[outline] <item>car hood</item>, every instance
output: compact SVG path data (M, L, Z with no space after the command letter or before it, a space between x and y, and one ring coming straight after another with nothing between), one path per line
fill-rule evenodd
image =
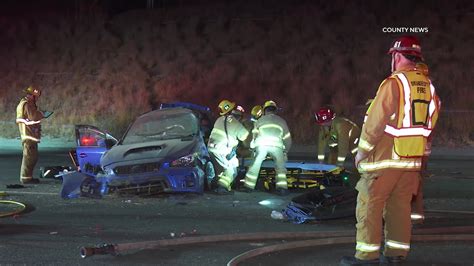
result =
M130 161L145 160L160 158L160 161L164 159L173 160L194 152L198 143L197 138L193 138L192 140L187 140L175 139L141 143L125 145L119 145L113 146L110 150L105 153L101 159L101 165L105 167L112 164L128 162Z

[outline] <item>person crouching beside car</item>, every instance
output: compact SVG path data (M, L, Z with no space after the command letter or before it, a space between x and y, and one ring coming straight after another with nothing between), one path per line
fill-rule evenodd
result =
M228 100L222 100L219 104L220 116L216 121L209 137L208 148L211 158L215 168L218 185L217 189L214 191L220 194L227 194L231 192L231 185L237 175L237 171L239 163L236 152L239 141L243 141L248 137L249 132L235 116L232 112L236 107L235 103Z

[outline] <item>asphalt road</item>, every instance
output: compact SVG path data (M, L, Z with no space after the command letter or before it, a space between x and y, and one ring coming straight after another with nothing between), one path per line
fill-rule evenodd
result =
M36 264L61 265L225 265L231 258L248 250L275 243L280 241L259 241L205 244L131 252L118 256L102 255L81 260L78 252L81 246L105 243L119 243L178 238L182 236L198 236L263 232L295 232L345 230L354 230L355 219L350 218L300 225L270 219L271 210L281 210L296 193L282 198L265 192L245 193L237 192L233 195L220 196L211 194L197 195L174 195L153 198L123 197L110 196L103 199L82 199L64 200L59 197L60 181L45 179L38 185L29 185L23 189L5 189L6 184L18 183L21 155L18 150L0 151L0 190L13 191L6 198L32 204L36 208L32 212L16 217L0 218L0 265L31 265ZM474 211L474 166L470 160L437 160L433 158L428 166L433 176L426 181L425 192L427 209ZM473 242L441 242L437 243L413 243L410 257L411 265L474 265ZM340 245L331 247L280 252L261 256L248 261L248 265L337 265L341 256L353 254L353 245ZM474 215L429 213L424 227L463 225L474 225ZM66 149L56 150L40 151L41 155L38 165L69 165ZM262 206L257 203L265 199L274 202L269 206Z

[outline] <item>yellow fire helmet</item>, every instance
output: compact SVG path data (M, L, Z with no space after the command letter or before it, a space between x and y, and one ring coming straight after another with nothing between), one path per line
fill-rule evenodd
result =
M41 91L37 88L33 86L30 86L25 89L24 90L25 93L36 96L40 96L41 95Z
M263 109L261 105L257 105L253 107L251 111L251 115L253 119L258 119L262 116L263 112Z
M271 100L267 100L269 101L266 101L263 107L263 109L269 108L270 107L274 107L275 109L277 108L277 104L273 101Z
M220 115L224 115L228 113L234 109L236 105L235 103L228 100L223 100L219 103L218 107L220 111Z

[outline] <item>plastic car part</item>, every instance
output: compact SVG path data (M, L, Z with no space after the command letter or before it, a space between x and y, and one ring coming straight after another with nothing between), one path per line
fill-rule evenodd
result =
M45 167L40 167L40 178L63 179L62 178L62 173L63 175L66 171L67 172L73 171L73 168L69 166L47 166Z
M154 181L141 184L134 184L115 186L108 186L108 193L116 193L120 195L132 195L147 196L151 196L163 193L169 186L165 181L161 180ZM104 194L106 193L101 193Z
M102 184L98 182L93 178L89 177L84 180L83 181L80 186L80 195L84 197L98 198L102 198L101 192Z

